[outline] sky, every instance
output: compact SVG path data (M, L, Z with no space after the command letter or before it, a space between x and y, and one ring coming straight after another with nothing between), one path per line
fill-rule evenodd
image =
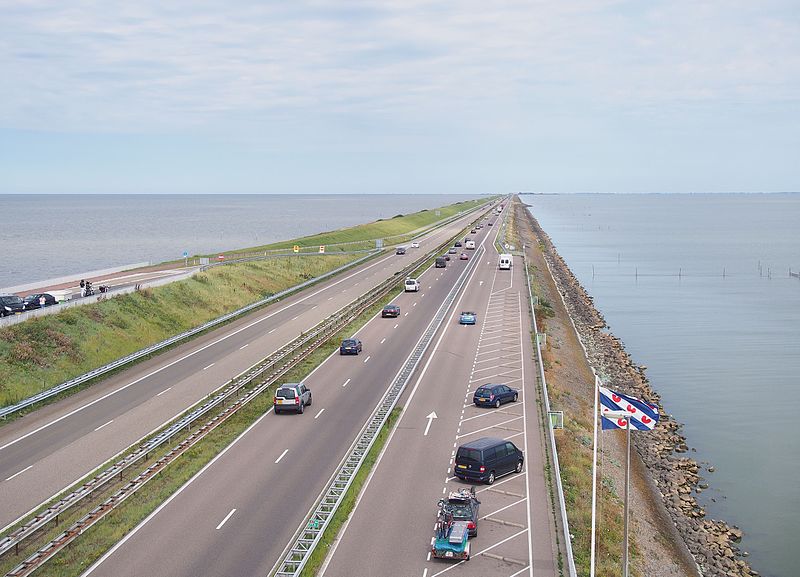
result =
M219 1L0 0L0 193L370 193L657 192L800 191L800 6L796 0L639 0L537 0Z

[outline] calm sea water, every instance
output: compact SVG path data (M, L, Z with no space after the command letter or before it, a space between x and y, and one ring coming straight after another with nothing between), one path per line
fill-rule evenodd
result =
M800 443L796 422L800 409L800 279L790 277L787 271L800 269L800 194L584 195L525 195L521 196L604 315L611 328L639 364L645 364L651 384L661 395L666 410L684 424L689 446L697 449L691 456L714 465L717 472L705 474L712 488L700 495L709 515L740 526L746 533L742 548L751 553L750 561L762 575L778 577L800 574Z
M265 244L441 206L478 197L445 195L0 195L3 214L0 235L3 256L0 260L0 288L82 272L146 261L157 262L179 259L185 250L191 255L210 253Z

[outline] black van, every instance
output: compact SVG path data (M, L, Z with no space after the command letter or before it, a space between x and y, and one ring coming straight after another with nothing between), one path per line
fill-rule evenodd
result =
M524 462L524 453L511 442L500 438L484 437L460 446L456 452L454 474L461 480L479 481L491 485L497 478L513 472L521 473Z
M445 268L446 266L447 259L445 257L441 256L436 258L435 263L435 268Z

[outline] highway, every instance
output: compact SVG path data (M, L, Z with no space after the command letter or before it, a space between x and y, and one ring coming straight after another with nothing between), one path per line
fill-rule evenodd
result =
M522 262L518 259L513 271L497 271L497 252L490 247L462 296L411 391L403 413L347 525L332 548L322 574L326 577L385 575L408 577L469 576L517 577L522 575L552 577L558 574L555 527L544 474L545 461L544 440L538 410L527 289ZM457 446L484 436L504 438L525 452L525 471L498 479L493 485L477 485L477 497L481 502L477 536L471 539L471 560L456 562L431 559L430 549L439 498L470 484L453 477L454 457ZM475 388L486 383L503 383L520 390L519 402L503 404L499 409L475 407L471 402ZM477 326L459 326L457 317L462 310L478 312ZM427 422L434 411L437 418Z
M405 256L387 255L265 308L137 365L70 397L42 408L0 428L0 526L8 526L106 461L168 422L226 382L400 269L419 253L411 251ZM471 214L422 238L422 252L454 235L476 216Z
M467 263L454 258L445 269L430 268L420 276L420 292L400 293L394 301L402 308L399 319L374 317L355 334L365 345L361 356L332 355L304 380L313 393L313 405L302 415L275 415L271 410L242 435L233 444L85 573L94 576L194 576L267 575L315 501L409 354L438 307Z

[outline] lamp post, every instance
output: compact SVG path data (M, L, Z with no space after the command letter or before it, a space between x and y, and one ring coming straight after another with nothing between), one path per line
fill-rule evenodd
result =
M626 459L625 482L624 505L624 530L623 553L623 577L628 577L628 522L629 490L630 468L630 414L626 411L614 411L608 410L601 413L602 417L610 419L618 419L618 425L622 426L619 420L625 420L626 436Z

